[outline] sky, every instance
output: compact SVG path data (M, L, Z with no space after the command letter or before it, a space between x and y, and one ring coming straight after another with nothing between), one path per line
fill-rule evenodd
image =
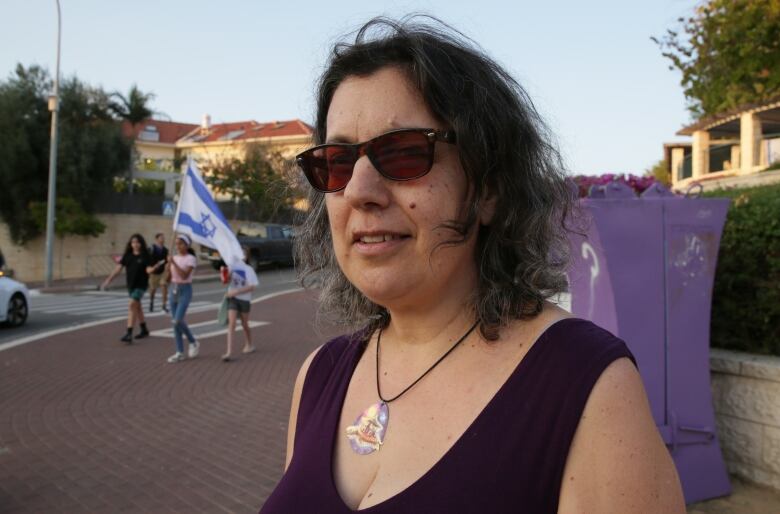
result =
M674 134L690 121L678 71L672 70L651 38L678 26L677 18L691 13L695 0L538 1L446 0L388 1L382 2L339 0L329 2L248 0L175 0L153 1L60 0L62 13L61 73L113 91L127 92L132 84L156 95L151 106L176 121L198 123L208 113L214 123L248 120L263 122L298 118L311 123L314 117L314 85L333 45L375 15L398 17L415 11L435 15L474 40L520 82L555 135L570 174L642 173L663 157L662 143L687 139ZM54 73L56 58L57 11L55 0L0 0L0 80L6 81L18 63L42 65Z

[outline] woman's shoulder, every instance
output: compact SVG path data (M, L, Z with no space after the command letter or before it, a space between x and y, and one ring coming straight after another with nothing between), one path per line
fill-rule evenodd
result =
M328 385L335 385L344 380L349 380L355 364L365 347L365 340L361 332L353 334L346 334L333 338L310 353L300 368L296 379L293 397L293 411L297 414L299 407L304 417L316 405L323 394L327 395Z
M356 352L362 352L365 347L365 334L361 331L354 333L340 335L329 340L313 352L309 359L309 370L315 368L317 372L328 376L336 366L347 361L351 361Z
M581 365L586 362L601 361L601 364L608 364L619 357L626 357L635 362L634 358L624 341L607 330L588 320L574 317L567 317L559 320L550 325L540 337L539 343L543 343L543 348L557 359Z

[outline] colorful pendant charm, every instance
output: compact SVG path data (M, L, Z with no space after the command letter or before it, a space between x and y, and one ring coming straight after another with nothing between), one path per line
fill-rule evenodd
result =
M389 410L388 405L381 401L370 406L356 419L355 423L346 429L346 435L350 442L351 448L357 453L361 455L366 455L379 450L384 440L389 418Z

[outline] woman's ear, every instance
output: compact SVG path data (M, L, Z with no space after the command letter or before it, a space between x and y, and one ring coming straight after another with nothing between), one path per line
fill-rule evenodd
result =
M495 213L497 202L497 196L494 194L487 188L482 193L479 204L478 218L480 225L486 226L491 224Z

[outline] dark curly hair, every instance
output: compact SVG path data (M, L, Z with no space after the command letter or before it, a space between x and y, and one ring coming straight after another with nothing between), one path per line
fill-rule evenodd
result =
M326 139L326 120L332 97L338 86L349 76L367 76L386 66L396 66L405 71L434 114L456 133L459 158L474 191L462 210L464 219L447 221L443 226L451 230L453 237L447 244L458 244L465 241L471 230L478 230L475 259L478 267L478 287L470 301L484 338L497 340L500 328L512 320L537 316L547 298L566 290L565 272L568 259L567 225L574 199L565 179L562 161L552 137L523 88L511 76L467 38L433 17L416 15L398 21L375 17L356 32L354 42L336 44L328 65L318 84L315 143L322 144ZM387 311L369 300L347 280L339 268L334 254L323 192L309 191L309 209L296 235L295 250L301 284L307 284L313 277L321 287L320 311L335 321L354 327L367 327L368 333L389 323ZM495 214L489 227L478 224L479 201L486 193L496 198Z
M133 239L137 239L139 242L141 247L140 254L147 258L149 257L149 250L147 246L146 242L143 236L139 233L135 233L131 235L126 244L125 250L123 255L128 256L133 254L132 246L131 244Z

